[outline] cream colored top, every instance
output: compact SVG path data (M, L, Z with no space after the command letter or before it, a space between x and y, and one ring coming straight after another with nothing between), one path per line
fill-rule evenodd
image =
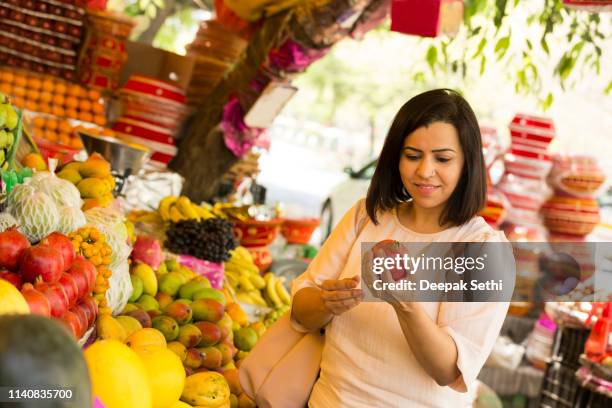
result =
M326 329L320 376L313 389L308 407L322 408L337 407L459 407L468 405L468 391L479 373L497 338L508 309L509 303L430 302L421 304L428 315L453 338L458 350L458 367L462 375L450 386L440 387L418 363L403 334L395 312L389 304L381 302L363 302L356 307L332 320ZM341 220L306 271L293 282L292 294L304 287L320 285L324 280L347 278L360 273L360 242L377 242L388 238L402 242L507 242L503 233L494 230L480 217L476 217L464 225L433 234L419 234L401 225L395 211L386 213L379 217L379 224L375 225L368 219L357 237L356 210L365 215L362 199ZM295 329L304 330L297 323L293 322Z

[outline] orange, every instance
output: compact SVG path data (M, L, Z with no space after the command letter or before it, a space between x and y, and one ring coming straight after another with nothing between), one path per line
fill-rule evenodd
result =
M70 145L71 138L70 134L62 133L59 136L59 143L66 146Z
M4 83L0 83L0 92L10 95L12 94L12 86L11 84L7 82L2 82Z
M27 78L24 76L20 74L16 74L14 78L13 83L17 86L22 87L26 87L27 85Z
M44 103L40 102L42 103L39 106L39 112L44 113L50 114L51 112L51 107L48 103Z
M53 97L52 93L46 91L42 91L44 92L40 93L40 101L46 103L47 103L51 102Z
M40 89L42 86L42 81L38 78L33 77L28 83L28 87L33 90L40 90Z
M106 124L106 118L102 115L95 115L93 121L96 125L103 126Z
M3 71L5 72L0 72L0 80L10 83L14 82L14 75L12 72L8 71Z
M19 108L23 108L25 105L25 99L21 97L15 97L10 99L13 105L19 107Z
M92 122L93 120L94 119L92 114L88 112L80 112L78 116L78 119L85 122Z
M71 96L65 99L65 106L69 109L75 109L78 107L79 103L78 99L75 97Z
M48 79L43 81L42 86L43 91L49 92L53 92L55 87L54 82L51 80Z
M66 117L70 119L78 119L78 113L76 110L72 109L67 109L65 118Z
M65 133L69 133L72 131L72 127L68 121L64 120L62 120L61 122L60 120L58 127L60 131Z
M31 90L27 90L26 95L29 101L35 102L36 101L40 98L40 94L38 91L29 89Z
M95 90L89 90L87 93L88 98L93 101L97 101L101 98L101 94L99 91Z
M82 112L87 111L87 112L91 110L92 104L89 100L85 99L80 99L79 102L79 110Z
M58 83L55 88L55 93L60 95L64 95L67 91L68 88L67 87L64 83Z
M26 100L25 109L33 112L37 112L39 109L39 105L36 101L30 100Z
M82 149L83 147L82 143L79 137L72 137L70 141L70 142L69 146L75 149Z
M50 119L46 121L45 127L50 130L57 130L58 128L58 121L54 119Z
M70 96L77 97L81 96L82 92L82 88L80 86L76 85L70 85L67 90L67 92Z
M58 135L55 131L51 130L45 130L44 133L44 138L50 141L55 142L58 140Z
M52 100L54 105L61 106L63 107L65 104L65 97L62 95L56 93L56 94L53 95L53 99Z
M18 87L13 88L12 94L16 97L24 97L26 94L26 89L20 86Z
M45 127L45 118L41 116L37 116L32 120L32 124L34 127L41 128Z
M53 106L51 112L52 110L52 114L59 117L65 117L65 111L63 107L59 106Z
M105 109L104 105L99 103L93 103L92 106L92 111L96 114L103 114Z

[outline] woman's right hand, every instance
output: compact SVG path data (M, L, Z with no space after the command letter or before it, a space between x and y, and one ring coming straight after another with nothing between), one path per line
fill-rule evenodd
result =
M339 315L351 309L359 304L362 300L364 296L363 290L358 288L360 281L360 275L353 276L355 277L336 280L327 280L322 283L321 290L321 298L327 310L334 315Z

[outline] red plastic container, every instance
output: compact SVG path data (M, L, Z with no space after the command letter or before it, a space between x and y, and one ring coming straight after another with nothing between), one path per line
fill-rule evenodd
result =
M285 219L281 228L281 232L288 244L308 244L313 233L320 223L320 219L316 218L307 218L303 219Z

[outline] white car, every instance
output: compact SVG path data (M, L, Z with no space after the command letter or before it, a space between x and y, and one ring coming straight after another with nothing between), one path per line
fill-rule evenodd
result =
M344 214L360 199L365 197L376 167L377 160L373 160L358 170L354 170L350 168L344 170L348 174L349 178L336 186L325 200L321 208L321 221L319 235L320 242L323 242L329 235L334 226L338 223Z

